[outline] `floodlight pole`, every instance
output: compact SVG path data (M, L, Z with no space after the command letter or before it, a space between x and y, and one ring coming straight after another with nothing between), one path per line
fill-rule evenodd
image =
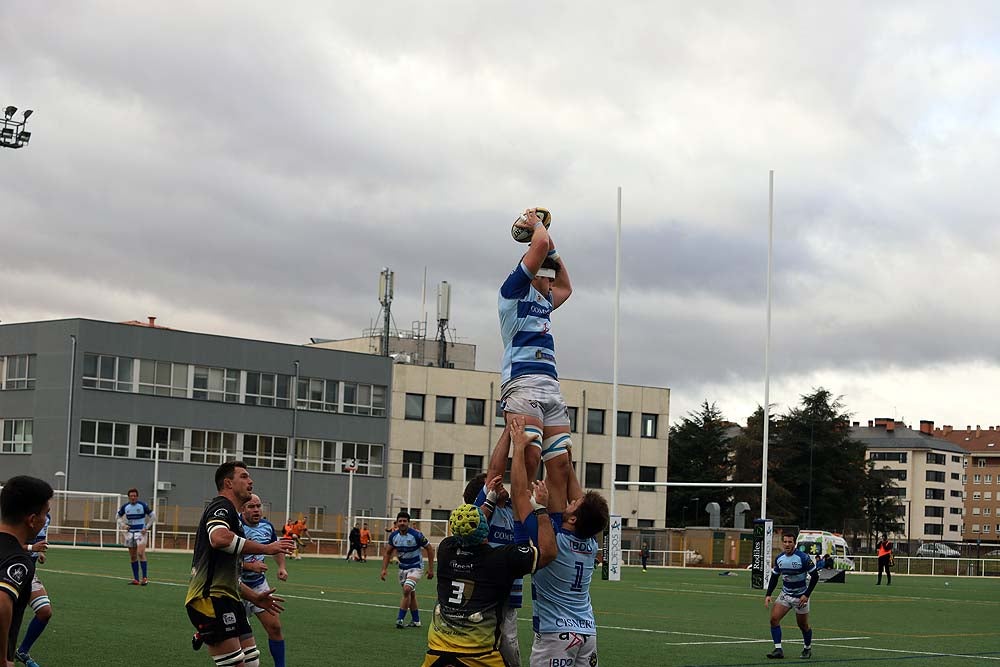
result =
M291 441L287 449L286 494L286 523L291 517L291 506L292 484L293 469L296 446L297 428L297 415L299 375L300 371L300 363L298 359L294 361L295 374L291 393L292 401L292 418Z
M3 109L3 117L0 121L0 147L14 149L18 149L27 146L32 134L24 129L28 118L33 114L33 110L25 110L22 115L22 120L18 121L12 118L18 109L13 106L8 106Z

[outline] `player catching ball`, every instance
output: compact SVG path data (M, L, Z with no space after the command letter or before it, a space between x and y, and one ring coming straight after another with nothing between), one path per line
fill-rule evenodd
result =
M508 425L515 416L523 416L526 432L532 438L525 458L528 479L535 479L539 462L544 460L549 491L549 507L554 513L565 510L567 481L571 473L570 450L571 445L569 412L560 391L550 315L573 294L569 275L545 224L539 219L536 208L527 210L514 224L515 230L531 231L530 247L500 287L498 302L499 319L504 349L502 364L501 402Z

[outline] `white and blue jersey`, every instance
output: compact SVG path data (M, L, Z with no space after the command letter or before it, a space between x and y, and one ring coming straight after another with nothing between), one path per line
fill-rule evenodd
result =
M814 561L805 553L797 549L789 555L783 552L777 556L771 574L772 579L781 576L782 580L782 593L794 597L799 597L807 593L809 582L809 575L817 569Z
M400 569L422 569L422 560L421 549L429 544L425 536L419 531L409 528L405 534L395 529L389 536L387 541L388 545L396 550Z
M249 524L240 517L246 539L262 544L269 544L277 541L278 537L272 524L267 519L262 519L256 524ZM251 588L258 586L266 580L264 574L243 569L241 573L241 581ZM261 562L266 558L263 554L254 554L252 555L244 555L242 559L244 563Z
M152 509L141 500L134 503L124 503L117 513L118 517L125 517L127 524L127 532L134 533L140 532L146 528L146 517L152 514Z
M45 522L42 528L35 537L31 540L30 544L34 545L43 542L47 540L47 532L50 526L51 519L51 515L47 513ZM39 552L32 551L30 554L33 560L37 560L40 554Z
M506 278L499 291L498 305L501 333L504 349L501 367L502 383L523 375L546 375L558 380L550 316L553 306L550 295L543 295L531 286L532 275L522 262Z
M496 548L512 544L530 543L528 536L524 533L520 522L515 520L513 509L508 502L502 506L498 505L491 515L489 525L488 542L490 546ZM507 606L511 608L521 608L523 604L523 578L516 578L512 584ZM486 500L486 494L481 490L475 504L480 507Z
M549 517L555 532L557 554L554 560L534 573L531 580L532 598L532 619L534 632L542 634L571 632L582 635L597 635L597 629L589 591L598 545L594 538L583 539L562 528L562 513L553 513ZM531 514L524 523L524 531L537 545L538 535L537 517Z

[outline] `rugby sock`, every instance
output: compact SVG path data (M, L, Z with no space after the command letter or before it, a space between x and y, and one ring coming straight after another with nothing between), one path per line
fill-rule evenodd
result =
M131 561L131 567L133 574L133 580L139 580L139 567L137 561Z
M810 629L803 631L802 632L804 643L804 648L811 648L812 632L811 627Z
M270 640L269 638L268 643L270 653L274 661L276 667L285 667L285 644L284 640Z
M147 561L144 560L140 562L142 573L142 575L145 579L147 576Z
M244 648L244 667L259 667L260 665L259 659L260 655L259 651L255 645Z
M773 626L770 628L773 641L776 648L781 648L781 644L782 634L780 625L778 626Z
M419 610L417 609L413 609L410 611L411 615L411 620L414 622L420 622L419 614Z
M22 653L29 653L32 646L47 626L48 621L40 621L36 615L30 622L18 651Z
M399 621L400 622L404 620L406 613L407 609L400 609L398 610L398 614L397 621Z

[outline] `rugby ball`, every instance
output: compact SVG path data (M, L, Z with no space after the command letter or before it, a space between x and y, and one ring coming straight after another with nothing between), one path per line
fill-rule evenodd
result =
M533 230L519 227L514 224L511 229L512 238L519 243L529 243L533 234ZM536 214L547 230L551 222L551 214L549 210L541 207L536 207ZM524 217L522 213L515 222L515 223Z

